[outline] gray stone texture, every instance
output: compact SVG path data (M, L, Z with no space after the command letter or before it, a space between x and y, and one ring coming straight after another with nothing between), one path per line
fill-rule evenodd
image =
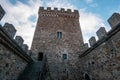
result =
M24 69L27 64L27 62L23 60L18 56L15 54L14 53L14 52L10 50L6 47L0 43L0 80L16 80L19 75Z
M22 47L25 52L28 52L28 45L27 44L23 44L23 46Z
M100 27L100 29L96 32L99 40L100 39L101 39L107 36L106 31L104 27Z
M12 24L6 23L5 24L3 27L3 29L7 32L5 33L9 33L7 34L12 38L15 36L16 30Z
M24 41L22 37L21 36L17 36L16 35L15 40L18 44L18 45L22 47Z
M84 48L88 49L89 48L88 43L85 43L84 46Z
M39 11L39 16L35 32L33 40L31 49L35 54L35 58L37 59L39 55L37 54L40 52L42 52L47 55L47 60L48 62L50 75L52 76L53 80L62 79L72 79L72 80L78 77L76 74L78 70L77 71L78 56L80 55L75 52L80 51L81 51L83 43L82 35L79 23L79 15L77 11L75 12L71 12L71 10L64 11L63 9L59 10L51 10L49 9L45 10L42 8L40 8ZM57 32L62 32L62 38L57 38ZM63 54L67 54L67 60L64 60L63 58ZM70 76L67 76L68 75Z
M112 28L113 28L119 24L120 24L120 14L118 13L114 13L108 20L109 23Z
M91 46L93 46L96 42L96 40L94 36L92 36L89 40L90 47Z
M92 80L92 78L96 80L118 80L120 79L119 75L120 77L120 53L119 55L120 51L120 26L114 26L119 28L117 30L113 30L113 32L109 32L109 33L106 37L110 35L112 33L116 32L116 34L112 35L108 40L107 38L105 42L101 42L103 43L102 44L98 46L94 49L89 52L88 54L83 57L81 57L79 63L80 69L80 73L84 73L83 74L87 73L91 79ZM85 76L81 76L82 79L83 78ZM102 41L102 39L100 40Z

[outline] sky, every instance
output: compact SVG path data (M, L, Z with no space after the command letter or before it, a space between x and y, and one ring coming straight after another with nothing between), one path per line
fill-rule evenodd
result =
M56 7L60 9L61 8L70 9L75 10L73 9L79 10L80 17L79 20L82 31L84 42L84 43L88 43L89 38L93 36L95 36L97 40L96 31L101 27L105 27L105 28L108 32L111 28L108 23L107 21L110 16L115 12L120 13L120 0L0 0L0 6L1 4L6 13L2 20L0 22L1 25L3 26L5 23L6 22L13 24L17 31L16 35L22 36L23 39L25 44L29 44L28 45L30 49L34 33L36 26L38 15L38 10L40 6L47 7L52 7L52 8Z

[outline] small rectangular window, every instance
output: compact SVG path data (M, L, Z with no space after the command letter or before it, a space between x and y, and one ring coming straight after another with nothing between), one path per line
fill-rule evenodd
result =
M66 60L67 58L67 54L63 54L63 60Z
M62 38L62 32L57 32L57 38Z

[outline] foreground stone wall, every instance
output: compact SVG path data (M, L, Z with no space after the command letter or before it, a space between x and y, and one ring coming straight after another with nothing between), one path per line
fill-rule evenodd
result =
M95 38L96 37L91 37L89 41L90 43L90 48L86 47L85 48L82 55L80 55L80 58L79 65L81 78L86 79L90 78L90 80L119 80L120 78L120 20L117 19L119 15L120 18L120 14L116 13L115 13L108 19L110 20L108 20L112 28L107 34L104 27L102 27L96 32L99 40L97 42ZM113 20L117 20L117 22L115 21Z
M18 77L22 72L25 68L27 64L33 61L31 57L27 54L29 54L28 47L26 44L23 44L24 39L23 41L22 37L18 36L15 37L15 40L14 38L16 31L16 30L12 24L6 23L5 24L3 27L0 25L0 80L17 80ZM1 17L0 18L2 18L4 14L3 15L2 12L0 14ZM4 10L3 10L4 9L0 10L1 11L3 11L3 13L5 13ZM0 9L2 8L0 5Z
M1 62L0 67L0 80L16 80L18 76L24 69L27 64L27 62L22 59L18 56L12 51L5 47L4 45L0 44L0 64Z
M31 57L27 54L28 52L27 47L28 49L27 45L22 44L21 40L22 41L23 40L19 35L19 39L17 35L15 39L13 38L16 32L16 30L13 26L12 24L6 23L5 24L3 27L0 24L0 80L16 80L19 74L23 71L27 64L27 63L32 62L32 61ZM20 44L22 45L19 45Z

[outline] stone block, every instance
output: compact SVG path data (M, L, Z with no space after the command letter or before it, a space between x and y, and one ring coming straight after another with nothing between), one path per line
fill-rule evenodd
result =
M18 44L18 45L22 47L24 41L22 37L21 36L17 36L16 35L15 40Z
M50 11L51 9L51 7L47 7L47 10Z
M39 9L40 11L44 10L44 7L40 7Z
M88 49L89 47L88 48L88 43L86 43L83 45L84 49Z
M64 12L66 10L63 8L61 8L61 11Z
M22 47L25 52L28 52L28 45L27 44L23 44L23 46Z
M112 28L116 27L119 23L120 25L120 14L118 13L114 13L108 20L109 23Z
M58 8L54 8L54 11L58 11Z
M106 31L104 27L101 27L96 33L99 39L103 39L102 38L107 36L106 33Z
M70 13L72 12L71 9L67 9L67 12Z
M17 30L16 30L12 24L6 23L5 24L3 27L3 29L7 32L9 36L13 38Z
M0 6L0 21L2 19L5 14L5 12L1 5Z
M32 55L32 51L30 50L29 49L28 54L31 56Z
M89 39L90 46L93 46L96 42L96 40L94 36Z
M78 14L79 13L78 10L73 10L75 11L73 12Z

